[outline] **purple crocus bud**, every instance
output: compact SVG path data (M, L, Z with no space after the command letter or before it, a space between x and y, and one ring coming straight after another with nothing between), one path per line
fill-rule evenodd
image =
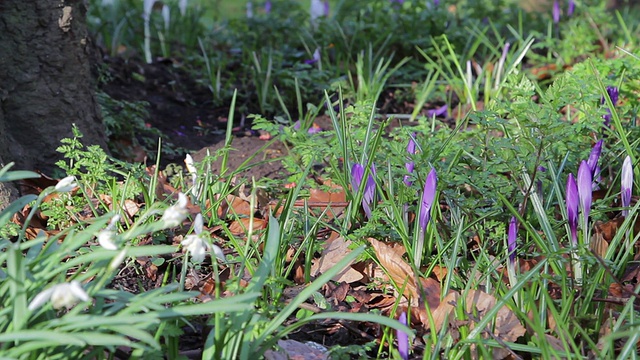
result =
M591 172L592 179L594 177L595 177L598 166L598 161L602 150L603 140L599 140L593 147L588 159L587 163Z
M578 190L575 179L573 174L569 174L567 181L566 188L566 200L565 198L567 213L567 221L570 229L572 245L577 245L577 235L578 217L579 199Z
M575 1L573 0L569 0L568 5L567 12L567 16L571 17L573 15L575 8Z
M269 14L271 12L272 4L270 0L266 0L264 6L264 10L266 14Z
M508 248L509 262L511 266L515 265L516 257L517 236L518 230L518 222L515 216L510 219L508 231Z
M326 1L323 1L323 13L325 17L328 17L329 15L330 9L330 5L328 0L324 0Z
M430 220L430 213L436 193L437 187L437 176L436 172L434 168L432 168L426 179L421 200L420 212L419 219L419 226L423 234L426 230L427 225Z
M619 90L617 87L611 86L606 87L607 95L608 95L611 101L614 106L617 104L619 96ZM612 119L612 116L611 109L607 108L607 114L603 115L604 123L604 125L608 127L609 126ZM605 104L607 102L603 96L601 99L601 104Z
M560 7L558 1L559 0L554 0L552 11L552 15L553 21L554 23L558 23L560 20Z
M578 192L580 205L585 223L588 221L589 214L592 201L592 179L591 170L587 162L583 160L578 170L577 183Z
M410 138L407 147L407 153L411 155L415 154L416 152L416 144L414 140L416 133L414 133ZM415 165L414 161L409 161L405 163L405 167L407 171L409 174L413 173ZM406 185L406 186L410 187L412 185L412 181L408 179L410 179L410 175L405 175L403 180Z
M409 356L409 341L408 334L403 331L397 330L396 334L398 345L398 350L400 357L404 360L408 360ZM398 321L403 325L407 325L407 317L405 312L402 312L399 317Z
M621 203L622 207L627 208L630 206L631 202L632 191L633 181L633 172L631 158L627 155L622 165L621 186ZM622 211L622 215L627 218L629 211L626 209Z
M375 168L372 164L371 170L371 174L368 176L363 193L362 204L364 210L367 218L371 218L371 205L373 202L375 195L375 181L373 176L375 175ZM354 191L358 191L362 183L363 178L364 174L364 166L356 162L352 167L351 171L351 175L352 187Z
M433 3L435 7L439 6L440 2L440 0L433 0Z

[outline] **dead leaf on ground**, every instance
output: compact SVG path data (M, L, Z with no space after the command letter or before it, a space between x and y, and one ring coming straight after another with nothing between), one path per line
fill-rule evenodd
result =
M314 260L311 270L311 276L315 277L333 267L347 255L352 251L348 248L351 242L341 237L339 237L327 243L319 259ZM337 275L332 278L333 281L340 282L352 283L363 279L363 274L353 269L350 265L340 271Z
M402 256L405 252L403 248L395 247L390 246L373 238L367 239L371 244L378 260L398 289L404 289L403 294L410 302L412 307L418 306L420 297L418 291L415 280L415 275L413 270L410 265L406 262Z
M246 235L250 227L251 219L247 218L241 218L231 222L228 228L231 233L236 236L242 235ZM251 227L251 232L254 233L259 230L265 229L267 225L267 221L263 219L253 218L253 227Z

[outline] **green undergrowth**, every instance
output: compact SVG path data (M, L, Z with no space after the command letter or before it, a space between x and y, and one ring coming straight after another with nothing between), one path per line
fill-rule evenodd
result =
M62 140L60 168L68 177L36 194L25 194L0 212L0 349L2 357L23 359L116 358L125 347L132 358L179 357L185 354L182 340L200 331L202 358L251 359L278 348L278 342L307 325L327 320L362 323L378 330L375 337L364 337L330 349L334 357L402 358L397 330L408 334L410 356L427 359L512 358L633 358L637 354L638 328L634 299L639 290L630 273L635 265L637 203L623 204L623 162L628 156L632 174L638 175L638 85L640 62L635 44L639 27L631 9L605 13L603 3L579 2L572 17L564 9L559 24L551 20L551 10L543 14L523 12L510 3L478 1L443 3L370 1L358 7L346 1L336 3L330 15L312 26L304 8L291 1L273 1L273 13L216 21L207 34L199 17L206 9L193 5L179 18L178 1L168 2L173 18L166 26L154 11L150 25L157 35L149 51L169 57L181 52L211 93L214 105L230 104L224 147L198 163L172 168L171 176L160 168L161 150L154 168L116 161L98 147L82 143L82 135L74 128L74 138ZM240 114L250 116L254 126L291 149L282 161L287 172L285 180L240 178L250 159L238 169L228 167L234 125ZM380 266L386 278L364 282L367 291L396 297L391 311L339 312L323 302L321 288L353 262ZM99 4L89 15L113 52L119 43L142 51L141 4L118 0L115 7ZM115 102L107 97L101 99L111 132L133 136L144 123L144 104ZM309 272L314 259L322 256L328 231L352 244L332 267L314 277ZM340 210L312 207L308 202L312 188L328 190L327 179L347 200ZM581 199L589 192L594 201L581 200L580 224L574 243L567 185L570 174L578 178ZM295 297L284 299L296 262L304 268L305 287ZM407 286L434 282L430 299L403 299ZM0 172L1 182L35 178L37 174L5 167ZM186 289L193 276L211 277L212 290L206 294ZM225 198L248 198L249 215L228 210ZM156 285L145 281L143 263L153 264L162 274ZM594 163L593 178L583 182L578 168L588 159ZM469 294L494 301L487 308L466 298ZM382 252L373 240L395 247L394 256ZM592 148L601 139L603 152L592 160ZM135 285L120 282L124 273L134 273ZM396 321L400 312L409 312L408 326ZM606 239L598 229L616 224ZM619 90L619 100L607 95L613 86ZM403 265L400 276L388 257ZM320 61L306 63L319 48ZM321 130L313 123L321 117L327 123ZM305 303L324 309L313 314ZM451 307L450 315L440 317L443 307ZM445 113L427 112L445 105ZM231 225L243 224L241 235Z

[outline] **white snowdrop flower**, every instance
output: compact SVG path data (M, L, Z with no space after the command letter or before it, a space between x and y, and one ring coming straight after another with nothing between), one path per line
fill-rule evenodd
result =
M169 30L170 22L170 8L165 3L162 8L162 16L164 21L164 25L165 31L168 31Z
M76 179L74 176L67 176L59 181L55 186L55 190L58 192L64 193L65 192L69 192L78 186Z
M111 230L103 230L98 233L97 238L99 245L105 249L110 250L117 250L118 248L114 241L115 237L115 231Z
M251 1L248 1L246 5L246 17L249 18L253 18L253 6Z
M179 4L178 5L181 15L184 16L186 13L187 8L188 4L188 0L179 0Z
M310 10L311 22L315 23L317 19L325 15L325 7L324 3L320 0L311 0Z
M196 169L194 161L191 155L189 154L188 153L185 157L184 163L185 163L188 173L192 175L197 175L197 169Z
M144 0L143 5L143 18L148 21L149 18L153 9L154 3L155 5L156 0Z
M112 271L119 268L120 264L123 262L126 257L127 248L126 248L122 250L113 258L108 267L110 271Z
M216 257L224 262L226 262L226 259L224 254L221 248L218 246L214 244L212 244L212 251Z
M201 214L199 212L196 217L193 224L194 230L194 232L198 235L202 233L203 229L203 218Z
M204 259L209 246L200 236L193 234L187 236L181 241L181 245L191 254L192 261L198 263L202 262Z
M68 309L74 306L81 301L88 301L91 299L81 285L77 280L74 280L69 283L63 283L55 285L39 293L31 302L27 308L32 311L40 307L50 300L54 309L60 309L64 307Z
M162 216L161 221L165 223L165 227L175 227L180 225L186 218L188 214L187 208L188 201L186 195L182 193L178 193L178 201L173 205L166 209Z

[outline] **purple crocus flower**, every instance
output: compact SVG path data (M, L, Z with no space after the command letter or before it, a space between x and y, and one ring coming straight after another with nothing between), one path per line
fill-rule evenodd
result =
M271 12L272 4L270 0L266 0L264 6L264 10L266 14L269 14Z
M311 65L316 63L321 60L321 56L320 49L318 48L316 48L311 59L305 60L304 63Z
M567 12L567 16L571 17L573 15L575 8L575 1L573 0L569 0L568 5Z
M570 229L572 245L577 245L577 231L578 221L579 199L578 190L575 179L573 174L569 174L567 181L566 188L566 200L565 198L567 213L567 221Z
M404 360L408 360L409 356L409 341L408 334L403 331L397 330L396 334L398 345L398 350L400 357ZM402 312L399 317L398 321L403 325L407 325L407 317L405 312Z
M558 1L559 0L554 0L552 11L552 15L553 21L554 23L558 23L560 20L560 7Z
M433 3L435 7L439 6L440 2L440 0L433 0Z
M591 172L591 174L592 178L596 177L598 168L598 161L602 150L603 140L599 140L593 147L591 152L587 161L587 163Z
M407 147L407 153L410 155L414 155L416 152L416 144L414 140L416 133L414 133L410 138ZM412 160L409 161L405 163L405 167L408 173L412 174L414 170L415 164ZM403 180L406 186L410 187L412 185L412 181L410 179L410 175L405 175Z
M516 256L517 239L518 227L518 222L515 216L510 219L508 231L508 249L509 263L511 266L515 266Z
M371 210L371 205L373 202L375 195L375 180L373 176L375 175L375 168L372 164L371 168L370 173L367 179L363 193L362 204L364 210L367 218L371 218L372 213ZM352 167L351 171L351 175L352 185L354 191L358 191L362 183L363 178L364 174L364 166L356 162Z
M631 159L628 155L624 160L622 168L621 183L621 203L622 207L627 208L630 206L631 202L632 191L633 181L633 172ZM627 217L629 212L627 209L622 210L622 216Z
M438 108L427 110L427 117L432 118L430 117L439 116L446 114L448 107L446 104Z
M591 170L587 162L583 160L580 166L578 171L577 182L577 186L580 205L585 223L588 222L589 214L592 201L592 179Z
M326 1L323 1L323 6L324 16L327 17L329 16L330 9L330 5L328 0L324 0Z
M422 232L425 233L431 214L430 214L434 199L436 194L437 186L437 176L436 172L434 168L432 168L427 177L423 191L421 202L419 220L419 226Z
M611 86L606 87L607 95L608 95L611 101L614 106L617 104L619 96L619 90L617 87ZM612 119L612 116L611 109L607 108L607 114L603 115L604 123L605 126L609 126ZM605 98L603 96L601 99L601 104L605 104L606 102Z

